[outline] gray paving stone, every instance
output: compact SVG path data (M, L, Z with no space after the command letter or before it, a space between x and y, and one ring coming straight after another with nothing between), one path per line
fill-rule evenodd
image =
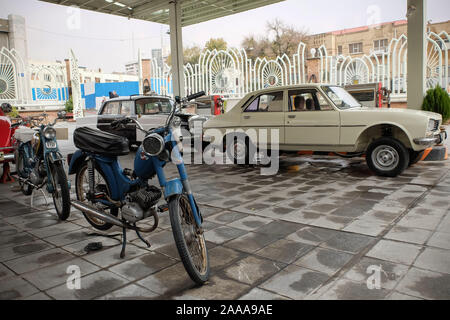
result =
M49 249L54 247L54 246L45 242L41 240L37 240L35 241L26 243L13 246L5 247L7 248L0 249L0 261L5 261L20 257L37 252Z
M126 280L111 272L105 271L99 271L81 278L80 281L81 289L69 289L66 284L57 287L46 291L47 294L55 299L62 300L90 300L100 296L102 296L126 284Z
M244 256L242 253L232 249L220 246L218 246L208 250L210 265L210 270L218 270L224 267L233 263L233 262L238 260Z
M24 298L32 295L38 292L39 290L24 280L18 277L11 277L6 279L2 280L0 287L0 300L10 300Z
M358 253L369 245L374 241L374 238L368 236L342 232L327 240L320 245L323 247L342 251L346 251L352 253Z
M446 300L450 299L450 279L450 275L415 268L411 268L403 279L396 288L396 291L416 297L435 300Z
M230 278L240 282L245 283L252 286L266 278L278 272L287 265L258 257L253 256L249 256L245 258L236 262L231 266L225 270L225 274Z
M74 256L67 252L59 248L55 248L39 252L5 262L4 264L18 274L22 274L34 270L45 267L65 261L72 259Z
M120 240L112 238L104 237L88 237L87 239L82 241L71 243L62 247L65 250L75 255L79 256L83 256L89 254L83 249L90 243L97 242L101 242L103 246L104 250L105 248L114 247L118 248L121 244ZM121 249L116 249L119 250Z
M433 232L428 230L422 229L417 229L399 226L396 226L391 229L391 231L384 236L384 238L394 240L411 243L417 244L421 245L425 243L432 233Z
M271 244L256 252L257 255L277 261L289 264L293 262L307 253L313 249L314 247L310 245L298 242L282 239Z
M346 264L350 261L353 255L344 252L321 248L316 248L294 262L294 264L303 267L324 273L325 273L331 276Z
M216 244L221 244L230 240L234 239L247 233L246 231L240 229L234 228L227 226L224 226L205 232L205 239Z
M114 248L104 249L96 253L92 253L85 256L83 258L94 264L103 268L109 267L109 266L118 264L124 261L124 260L120 258L120 254L121 250L117 247L112 247ZM131 259L135 257L143 255L150 251L139 248L132 244L127 244L125 254L125 259Z
M7 267L0 263L0 280L2 280L6 278L14 275L14 273L9 269Z
M374 289L370 290L365 283L361 283L352 281L347 279L339 279L334 285L334 286L319 298L322 300L379 300L383 299L388 295L389 291L382 289Z
M143 279L136 283L148 289L161 295L178 292L194 287L194 284L186 272L181 262L162 270Z
M49 296L42 292L40 292L33 295L23 298L19 299L22 300L30 300L37 301L52 300Z
M438 272L450 274L450 251L436 248L426 248L419 256L414 263L414 266L425 269Z
M116 290L96 299L100 300L141 300L154 299L158 297L158 294L154 293L149 290L131 283L130 285L124 287L120 289Z
M435 230L438 225L441 219L433 216L426 216L419 214L411 214L409 213L399 221L397 225L400 226L412 228L431 230Z
M61 222L61 223L38 229L31 230L28 232L35 236L41 238L45 238L53 236L58 234L67 233L75 230L80 229L80 226L70 222Z
M418 255L421 247L417 245L399 242L388 240L380 240L367 254L367 256L380 259L385 260L392 262L399 263L407 265L411 265L415 259Z
M384 229L388 226L386 223L374 221L366 220L363 218L359 219L354 220L344 228L343 227L343 231L351 232L356 233L372 236L377 236L382 233Z
M310 293L326 282L330 278L326 274L313 271L293 265L290 265L259 286L262 288L296 300L305 298Z
M59 264L43 268L38 270L23 274L22 277L28 281L41 290L46 290L53 287L57 286L66 282L69 276L73 274L67 272L69 266L74 266L79 267L80 272L81 276L88 275L100 269L98 267L90 263L79 258L76 258Z
M228 224L234 221L247 217L247 215L239 212L227 211L225 211L214 215L207 218L207 220L220 224Z
M292 233L296 232L297 231L301 228L305 226L300 224L290 222L282 221L274 221L261 227L255 230L254 232L259 233L273 235L281 239L287 236Z
M247 217L240 219L229 224L227 225L231 227L249 231L253 231L273 221L273 220L257 216L247 216Z
M109 270L131 281L139 279L159 271L176 263L177 261L162 254L154 252L150 252L141 256L121 263L113 267L109 268Z
M277 235L251 232L249 232L244 235L224 244L228 247L249 253L253 253L262 248L278 240L279 239Z
M174 297L176 299L203 300L234 300L241 296L250 289L250 286L233 280L225 279L219 276L213 276L207 283L200 287L196 287L190 288L184 291L180 294L175 294Z
M450 233L448 233L440 232L436 231L429 240L427 244L429 246L437 247L440 248L450 250Z
M89 238L88 234L90 234L92 230L86 229L78 229L78 230L71 232L60 234L58 235L45 238L45 241L60 247L69 244L76 242L85 240L85 239Z
M374 270L376 268L380 268L379 281L380 287L385 289L392 290L397 284L406 274L409 268L408 266L407 266L373 258L363 257L359 262L352 267L349 271L345 273L343 277L350 280L363 283L367 283L367 282L372 275L375 280L376 277Z
M310 223L310 225L337 230L342 230L352 222L353 218L337 216L330 214L329 215L325 215L317 219Z
M238 299L240 300L246 300L250 301L259 300L290 300L289 298L270 292L269 291L258 288L253 288L252 290Z
M415 297L401 293L397 292L393 292L387 297L385 298L388 300L394 300L398 301L403 300L422 300L421 298Z
M339 231L333 230L314 227L306 227L301 229L296 232L289 235L286 239L300 242L313 245L317 245L339 234Z

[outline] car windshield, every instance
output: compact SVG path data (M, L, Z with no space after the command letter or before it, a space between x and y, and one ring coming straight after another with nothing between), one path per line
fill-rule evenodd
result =
M349 93L344 89L342 87L334 86L323 86L322 88L327 95L339 109L344 109L361 107L361 104Z

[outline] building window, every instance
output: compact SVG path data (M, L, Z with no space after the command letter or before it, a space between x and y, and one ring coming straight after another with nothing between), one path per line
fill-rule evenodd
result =
M374 43L374 50L377 51L381 51L385 52L387 50L388 44L388 39L384 39L380 40L375 40Z
M358 54L363 52L363 43L361 42L359 43L354 43L349 45L349 50L350 54Z
M341 44L339 47L338 45L338 55L342 55L343 53L343 48Z

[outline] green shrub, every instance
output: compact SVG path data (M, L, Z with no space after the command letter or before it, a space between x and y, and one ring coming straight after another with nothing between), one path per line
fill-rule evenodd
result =
M438 85L436 88L428 90L425 98L422 105L422 110L434 112L441 114L444 122L450 119L450 98L448 93L442 88Z
M66 101L65 106L65 111L68 113L72 113L73 111L73 100L71 96L69 99L69 100Z
M12 118L17 118L19 117L19 113L16 107L13 106L12 109L13 110L9 113L8 114L9 117Z

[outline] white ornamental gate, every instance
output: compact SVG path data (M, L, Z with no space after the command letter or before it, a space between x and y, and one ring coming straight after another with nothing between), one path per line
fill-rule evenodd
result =
M184 67L186 94L203 91L209 94L219 94L237 97L241 97L249 92L270 87L299 84L308 82L306 58L307 47L302 41L298 46L297 52L291 57L284 55L275 59L259 58L253 60L248 58L244 49L230 48L226 50L207 50L201 53L198 63L194 65L189 64ZM317 82L340 85L361 84L377 82L390 89L394 97L406 100L407 84L407 38L404 34L391 40L387 48L358 57L352 56L330 56L324 46L319 47L315 56L319 58L319 70L316 76ZM450 39L446 32L437 33L427 33L427 87L432 88L438 84L445 88L449 86L448 52ZM160 69L154 59L152 63L152 89L159 93L170 94L171 70L166 64Z

